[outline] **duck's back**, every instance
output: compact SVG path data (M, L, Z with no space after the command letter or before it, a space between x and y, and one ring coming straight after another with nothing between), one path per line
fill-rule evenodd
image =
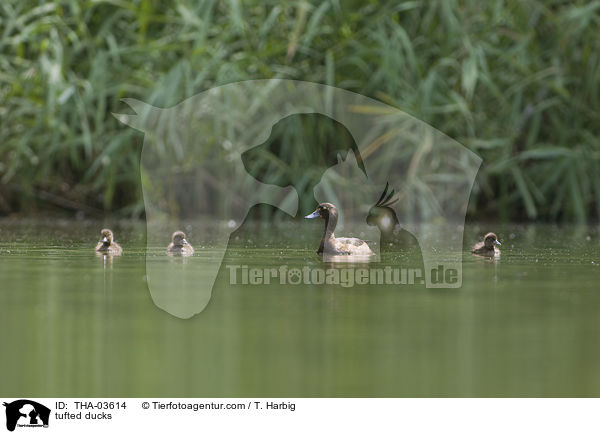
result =
M374 254L366 242L357 238L352 238L342 237L340 238L335 238L334 245L333 247L341 254L358 255L374 255Z
M167 251L167 253L178 256L190 256L194 254L194 250L192 246L189 244L182 246L177 246L173 243L172 243L168 246Z
M491 249L490 249L486 247L484 242L479 242L472 247L471 253L482 256L487 256L492 257L501 255L500 254L500 250L495 247Z

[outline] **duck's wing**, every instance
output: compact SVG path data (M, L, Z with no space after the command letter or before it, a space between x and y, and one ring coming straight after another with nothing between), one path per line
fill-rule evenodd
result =
M484 242L480 242L475 245L471 251L472 254L483 256L492 256L492 257L496 255L496 249L489 250L491 249L486 248Z
M336 238L336 241L344 245L353 246L357 247L367 243L366 242L357 238L339 237L341 238Z
M362 240L357 238L352 238L343 237L339 238L336 238L336 247L341 251L347 254L351 254L370 255L374 254L366 242Z
M484 243L483 242L479 242L475 244L471 250L472 253L476 253L480 252L483 248L484 247Z

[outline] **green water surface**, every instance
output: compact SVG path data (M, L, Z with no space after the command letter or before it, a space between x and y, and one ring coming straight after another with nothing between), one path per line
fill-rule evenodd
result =
M82 223L70 221L4 221L0 221L0 328L2 335L0 395L28 397L59 396L83 397L280 396L422 397L469 396L600 396L600 234L594 226L471 226L466 229L462 287L458 289L428 289L421 285L406 286L274 285L229 285L229 272L223 265L206 310L190 319L179 319L156 307L146 283L145 223L111 222L125 255L110 259L96 256L93 250L103 223ZM268 231L251 237L245 232L231 241L224 264L247 264L258 267L277 267L283 264L320 266L314 251L318 243L318 230L307 226L306 233L295 229L285 238ZM488 230L496 230L503 244L500 260L477 259L467 251ZM211 255L197 244L196 251ZM193 232L187 235L193 245Z

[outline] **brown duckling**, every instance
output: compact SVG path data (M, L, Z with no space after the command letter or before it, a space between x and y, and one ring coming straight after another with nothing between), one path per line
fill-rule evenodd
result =
M500 255L500 250L497 248L502 244L498 241L496 233L489 233L484 236L484 241L476 243L472 249L472 253L477 255L484 256L492 257Z
M96 252L105 254L120 255L122 254L122 248L114 240L113 232L109 229L102 229L101 234L102 240L96 245Z
M306 219L323 218L325 221L325 230L317 252L319 254L341 255L374 255L366 242L357 238L335 238L334 232L338 219L338 212L336 207L330 203L321 203L312 214L305 216Z
M193 247L187 242L185 233L181 231L177 231L172 234L172 241L169 245L167 249L167 253L172 255L179 256L188 256L193 255L194 251Z

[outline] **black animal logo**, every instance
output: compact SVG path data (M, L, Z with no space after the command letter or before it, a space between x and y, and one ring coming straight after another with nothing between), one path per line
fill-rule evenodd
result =
M50 414L51 410L43 405L31 400L23 399L21 400L17 400L10 403L2 403L6 408L6 426L9 431L14 431L15 428L20 419L24 417L27 420L22 420L20 424L27 425L31 425L48 426Z
M403 261L404 265L414 265L421 268L423 262L421 251L417 239L409 232L403 228L397 216L396 212L392 206L400 200L399 196L387 183L384 190L376 204L370 208L366 221L369 226L377 226L380 231L380 252L384 260L392 256L397 258L397 253L403 254Z

